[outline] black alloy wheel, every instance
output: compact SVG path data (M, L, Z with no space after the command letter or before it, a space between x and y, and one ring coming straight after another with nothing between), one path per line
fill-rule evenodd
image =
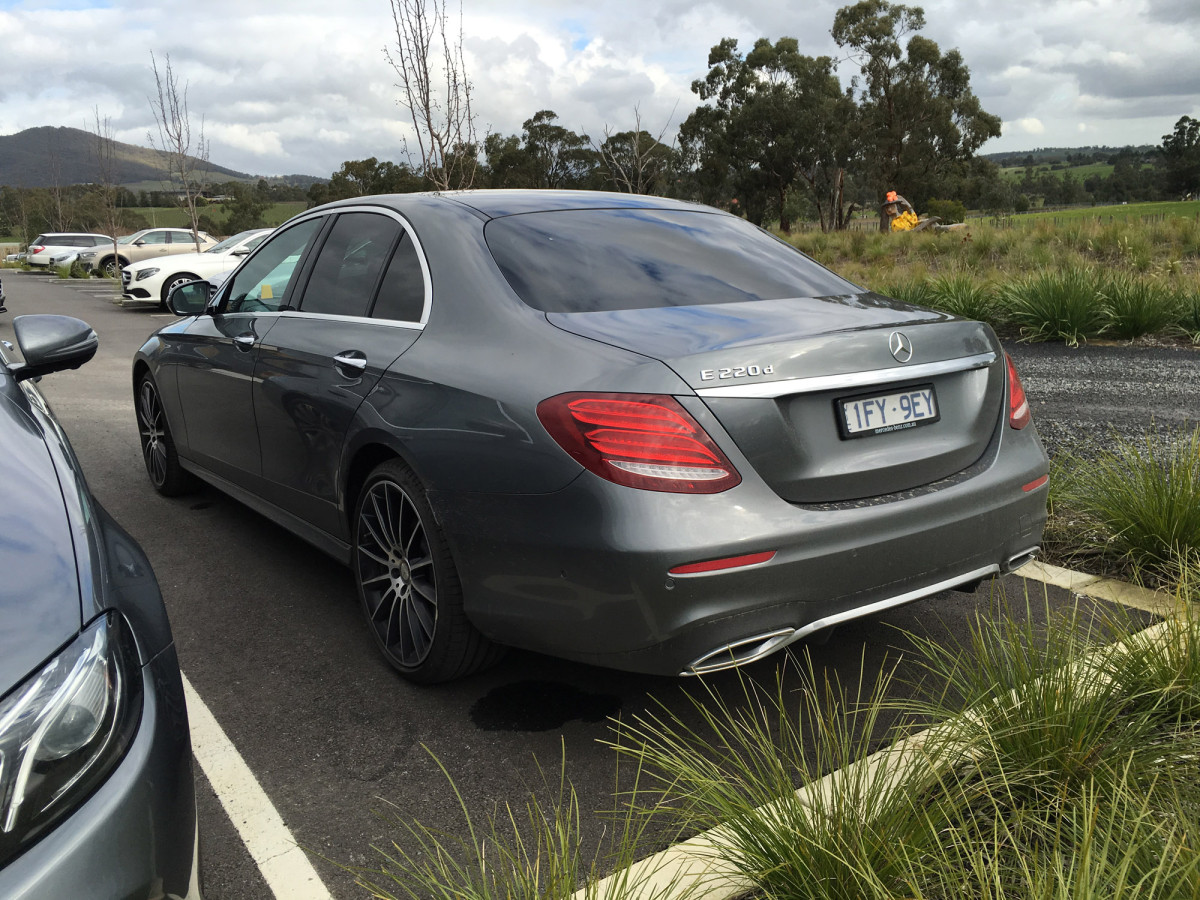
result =
M408 679L422 683L434 683L464 676L498 659L501 651L473 627L463 612L461 587L446 540L437 526L421 485L411 472L396 460L377 466L366 482L357 501L354 524L354 570L362 608L374 639L390 663Z
M194 477L180 466L175 446L155 384L150 374L142 375L137 387L135 408L143 457L147 472L156 491L165 496L176 496L193 490L197 483Z

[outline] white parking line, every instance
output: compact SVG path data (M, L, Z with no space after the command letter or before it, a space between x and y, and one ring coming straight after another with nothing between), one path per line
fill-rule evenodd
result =
M185 676L183 680L191 731L193 754L275 897L279 900L331 900L331 895L245 762Z

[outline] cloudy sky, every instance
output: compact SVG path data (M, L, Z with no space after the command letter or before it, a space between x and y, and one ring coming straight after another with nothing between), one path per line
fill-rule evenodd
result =
M155 89L150 54L170 57L196 120L202 115L213 162L253 174L331 174L344 160L370 157L403 161L407 128L394 73L382 51L396 42L388 0L210 0L152 3L141 0L0 0L0 135L46 124L90 128L96 111L110 119L117 139L146 146L154 123L147 96ZM464 46L480 131L519 134L522 122L540 109L554 109L564 125L602 141L605 129L631 129L636 108L647 131L672 133L698 102L689 85L705 74L708 49L724 37L736 37L744 50L758 37L794 36L805 54L838 56L829 33L839 1L816 0L462 0ZM1005 134L985 145L983 153L1051 146L1158 144L1182 114L1200 118L1200 0L926 0L926 36L963 54L984 109L1003 118ZM855 68L844 61L839 71L847 80Z

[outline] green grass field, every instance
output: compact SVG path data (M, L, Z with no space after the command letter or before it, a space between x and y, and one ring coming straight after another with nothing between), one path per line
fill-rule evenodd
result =
M1186 201L1150 202L1084 207L1044 211L1034 211L1011 217L1012 222L1024 224L1043 222L1050 220L1057 224L1085 222L1098 222L1102 224L1131 223L1141 220L1160 220L1171 217L1185 217L1192 218L1200 216L1200 200Z
M187 227L188 223L187 213L184 209L175 207L145 207L143 208L131 208L131 212L139 214L149 223L150 227ZM264 214L266 224L272 227L277 226L306 208L308 204L304 201L290 201L271 205ZM228 214L223 204L212 204L201 208L202 213L217 221L223 221Z
M1080 181L1095 175L1105 178L1113 173L1114 165L1105 163L1092 163L1084 165L1069 166L1058 169L1053 169L1048 165L1039 165L1034 167L1034 177L1036 178L1043 174L1051 174L1058 178L1068 172L1075 178ZM1025 166L1013 166L1000 169L1002 177L1013 182L1019 182L1024 178Z

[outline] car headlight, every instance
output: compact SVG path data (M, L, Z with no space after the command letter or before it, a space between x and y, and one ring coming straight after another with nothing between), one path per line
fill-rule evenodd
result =
M159 268L153 267L142 269L136 273L135 281L139 281L148 278L156 274L160 271Z
M142 681L136 646L124 618L110 612L90 625L62 651L0 702L0 867L36 840L90 795L124 756L136 733L142 710Z

